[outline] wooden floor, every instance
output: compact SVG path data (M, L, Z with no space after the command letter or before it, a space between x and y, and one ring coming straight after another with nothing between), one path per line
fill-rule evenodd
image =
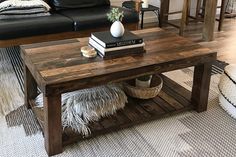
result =
M221 32L218 32L217 29L218 22L215 23L215 32L214 37L215 35L215 40L211 42L204 42L202 39L202 25L204 25L200 22L196 23L197 22L190 22L186 29L184 33L184 37L186 37L205 46L210 48L215 51L218 52L218 58L219 60L227 62L227 63L236 64L236 18L227 18L229 19L225 19L223 29ZM171 26L166 26L168 27L164 27L164 29L169 30L178 34L178 29L175 28ZM157 26L157 24L155 23L144 24L144 28L153 27Z

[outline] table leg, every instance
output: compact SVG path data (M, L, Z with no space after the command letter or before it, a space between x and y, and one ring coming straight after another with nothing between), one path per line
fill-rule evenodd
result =
M201 16L203 19L205 15L206 5L206 1L208 0L203 0L202 4L203 2L202 7L202 11Z
M153 11L156 15L158 19L158 24L160 28L160 14L159 10L154 10L156 11Z
M220 16L218 28L218 31L221 31L223 26L223 23L225 15L226 5L226 0L222 0L221 5Z
M201 9L201 4L202 0L197 0L197 3L195 15L196 20L200 19L199 18L199 14Z
M208 99L210 82L211 74L211 65L210 63L206 63L204 64L195 66L194 73L193 83L191 100L193 104L196 108L197 113L198 112L202 112L207 110Z
M208 41L212 41L214 36L215 19L217 6L217 0L206 0L205 12L204 17L203 34L203 36L202 34L204 40Z
M141 29L143 29L143 21L144 15L144 11L141 11Z
M180 26L179 35L183 36L184 30L186 26L188 15L188 10L189 0L184 0L182 14L181 22Z
M25 104L28 109L30 108L29 100L30 100L34 99L37 95L38 94L37 91L37 84L35 80L29 70L27 66L25 64L24 66L24 83Z
M170 0L161 0L160 12L160 16L159 25L161 27L163 27L164 23L167 23L168 21L169 6L169 4Z
M44 123L45 123L44 127L45 143L45 147L47 152L49 156L58 154L62 152L62 132L61 113L61 95L52 96L48 96L48 97L44 95L43 100L44 98Z
M186 18L186 25L190 24L189 23L189 17L191 14L191 0L187 0L187 14L185 18Z

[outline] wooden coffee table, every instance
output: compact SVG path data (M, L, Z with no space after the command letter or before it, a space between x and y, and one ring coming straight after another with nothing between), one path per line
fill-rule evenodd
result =
M158 28L148 29L135 31L135 33L144 38L146 45L146 54L142 55L125 56L117 58L112 58L104 60L99 57L92 59L88 59L83 57L80 52L80 47L88 44L88 38L84 38L42 43L22 46L21 55L25 64L25 104L33 109L43 129L45 141L45 145L48 155L54 155L62 152L63 145L97 135L131 126L137 124L182 111L194 108L197 112L201 112L207 109L209 87L211 72L211 63L216 60L217 53L192 42L184 38ZM91 136L84 137L74 132L69 128L62 130L61 117L61 94L67 92L82 89L114 82L118 82L149 74L155 74L188 67L195 66L194 72L192 93L191 93L173 81L163 76L164 82L164 86L162 91L159 96L153 99L145 100L140 100L129 98L129 102L126 106L124 110L119 110L117 114L107 118L103 118L98 122L91 123L90 127L92 132ZM34 99L37 95L37 86L43 92L44 98L44 109L40 110L34 107Z

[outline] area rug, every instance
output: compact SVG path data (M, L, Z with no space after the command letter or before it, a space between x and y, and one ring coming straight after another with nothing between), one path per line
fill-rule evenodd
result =
M104 135L88 140L82 141L78 141L78 143L65 147L63 153L56 156L61 157L72 157L76 156L87 157L106 157L110 156L131 157L135 156L139 157L202 157L200 156L208 157L235 156L236 152L236 138L235 134L236 126L236 120L232 119L219 105L218 98L218 90L217 86L219 81L220 75L219 73L212 73L208 109L206 112L200 113L193 111L181 113L170 117L161 119L116 132ZM4 117L0 117L0 157L23 157L27 156L34 157L46 157L47 155L44 148L44 142L43 137L37 123L34 118L33 114L22 105L20 108ZM190 90L191 89L193 72L192 68L183 69L166 73L164 74L173 79L184 87ZM7 75L8 71L0 74L3 75ZM19 89L21 84L17 84ZM17 77L13 75L16 80Z
M21 106L23 103L23 95L22 90L19 85L18 83L18 79L17 78L9 57L7 54L6 49L0 49L0 116L3 115L5 115Z

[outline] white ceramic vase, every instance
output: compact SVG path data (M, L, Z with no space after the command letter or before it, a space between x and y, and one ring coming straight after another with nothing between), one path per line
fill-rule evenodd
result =
M113 37L117 37L116 38L124 36L123 35L125 30L123 25L120 21L116 21L111 25L110 30L110 31Z

